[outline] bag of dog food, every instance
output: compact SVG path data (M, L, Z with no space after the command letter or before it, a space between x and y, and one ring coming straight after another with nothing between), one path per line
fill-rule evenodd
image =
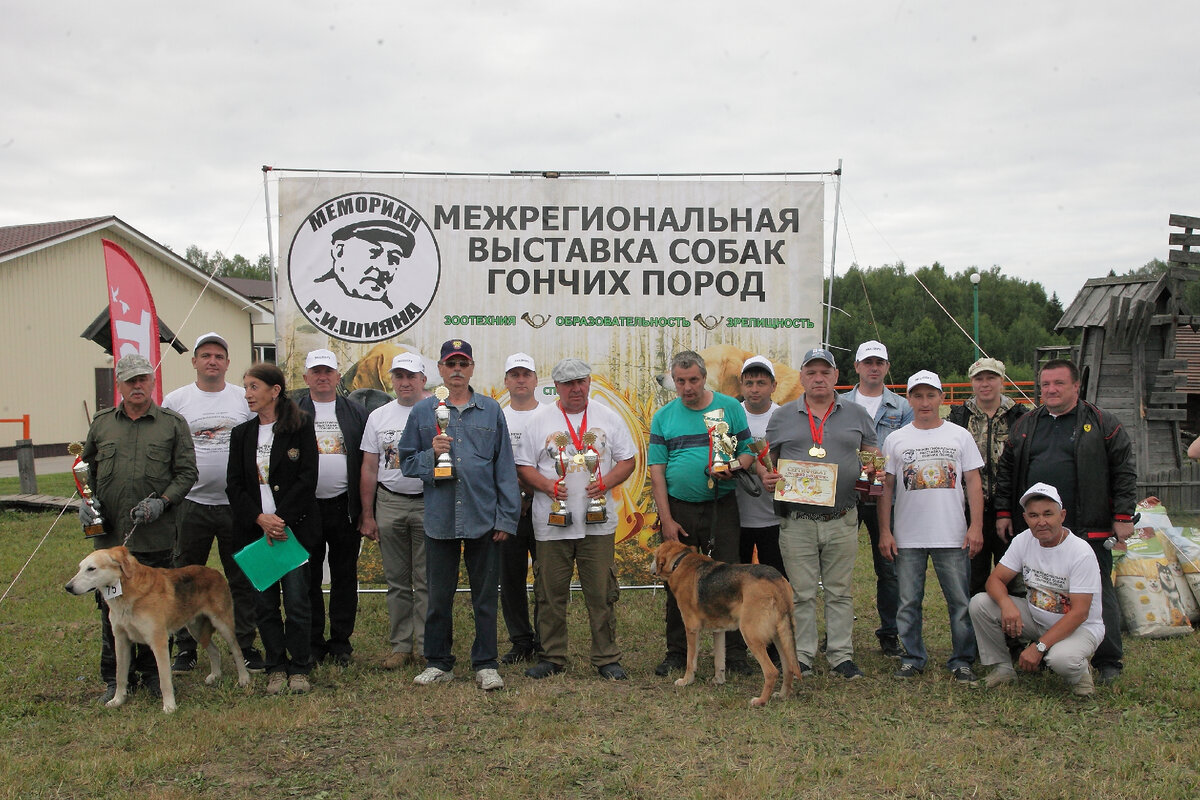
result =
M1174 548L1164 531L1171 526L1166 510L1156 498L1148 498L1137 505L1141 518L1131 537L1125 544L1125 555L1114 562L1113 580L1119 600L1124 626L1137 637L1159 638L1190 633L1189 607L1194 608L1196 603L1174 557ZM1183 594L1188 594L1186 605Z
M1183 578L1200 608L1200 529L1192 528L1169 528L1165 531L1169 541L1174 548L1176 559L1181 570ZM1197 616L1190 617L1194 623L1200 621Z

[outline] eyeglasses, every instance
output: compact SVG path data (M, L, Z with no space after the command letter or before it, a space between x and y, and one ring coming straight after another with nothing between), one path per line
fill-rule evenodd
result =
M454 369L459 368L465 368L471 366L472 362L466 359L455 359L442 362L444 366Z

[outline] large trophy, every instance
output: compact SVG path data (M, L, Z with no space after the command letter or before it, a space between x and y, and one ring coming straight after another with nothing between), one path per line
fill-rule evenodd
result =
M883 482L884 468L887 461L887 457L883 455L874 455L873 460L876 470L874 481L869 490L869 496L879 497L883 494L884 487Z
M445 402L449 395L449 389L442 385L435 388L433 393L439 402L435 410L435 414L439 435L445 433L449 424L450 412ZM454 475L453 464L449 452L438 455L434 468L434 480L452 479Z
M594 448L597 438L595 432L588 431L583 434L582 441L587 449L584 454L585 466L589 473L589 485L599 483L599 455ZM586 510L585 524L598 524L606 522L608 518L605 497L602 495L589 500Z
M725 421L720 421L713 428L711 432L712 454L712 461L709 473L720 475L727 475L731 470L731 466L736 448L736 440L728 434L729 426Z
M91 509L94 522L83 527L83 532L86 538L103 535L105 531L100 511L99 501L95 498L93 489L89 486L90 468L89 464L80 458L83 451L82 443L74 442L68 446L68 452L76 457L72 470L75 482L83 503Z
M856 452L862 466L862 469L856 483L855 490L861 494L868 495L872 494L872 481L867 471L874 463L874 455L871 451L860 450Z
M565 503L555 496L547 520L548 525L560 527L570 527L572 523L572 516ZM555 471L559 477L555 484L556 494L557 496L557 488L563 481L568 468L564 455L566 446L569 440L565 433L560 432L554 435L554 443L558 449L558 457L554 462Z

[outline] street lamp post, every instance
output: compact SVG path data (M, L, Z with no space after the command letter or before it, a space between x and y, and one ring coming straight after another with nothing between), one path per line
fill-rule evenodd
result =
M978 360L981 355L979 343L979 286L981 279L981 274L977 271L972 273L969 278L973 286L974 326L975 359Z

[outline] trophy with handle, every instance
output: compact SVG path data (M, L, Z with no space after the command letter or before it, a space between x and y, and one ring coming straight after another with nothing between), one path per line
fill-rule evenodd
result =
M875 478L870 488L869 495L873 497L882 496L884 487L883 482L884 468L887 461L887 456L881 455L873 455L873 462L876 469Z
M449 423L450 413L445 401L449 395L449 389L442 385L435 388L433 393L438 400L438 404L435 410L435 416L439 435L445 433ZM438 456L434 468L434 480L452 479L454 475L454 470L450 453L446 452Z
M735 441L731 447L732 437L728 435L729 425L724 421L720 421L713 428L711 432L712 454L712 463L710 469L711 474L727 475L731 470L730 464L736 445Z
M555 496L547 520L548 525L560 527L570 527L572 523L572 516L565 503L557 498L557 487L563 482L567 469L567 462L565 458L565 449L569 441L568 436L564 433L560 432L554 435L553 441L558 450L558 455L554 462L555 473L559 476L555 484Z
M583 442L586 448L584 455L585 461L585 466L589 473L589 486L599 482L599 454L594 448L597 438L595 432L587 431L583 436ZM586 509L585 524L600 524L606 522L608 518L607 513L606 498L603 495L589 499Z
M90 524L84 526L83 531L85 538L89 538L105 534L103 520L100 513L100 504L89 484L90 476L90 465L82 460L83 445L78 442L73 442L68 447L68 452L76 457L72 469L72 473L83 503L91 510L94 521Z
M862 469L856 482L855 489L858 492L865 495L871 495L872 481L867 471L874 463L874 455L871 451L860 450L856 452L862 466Z

